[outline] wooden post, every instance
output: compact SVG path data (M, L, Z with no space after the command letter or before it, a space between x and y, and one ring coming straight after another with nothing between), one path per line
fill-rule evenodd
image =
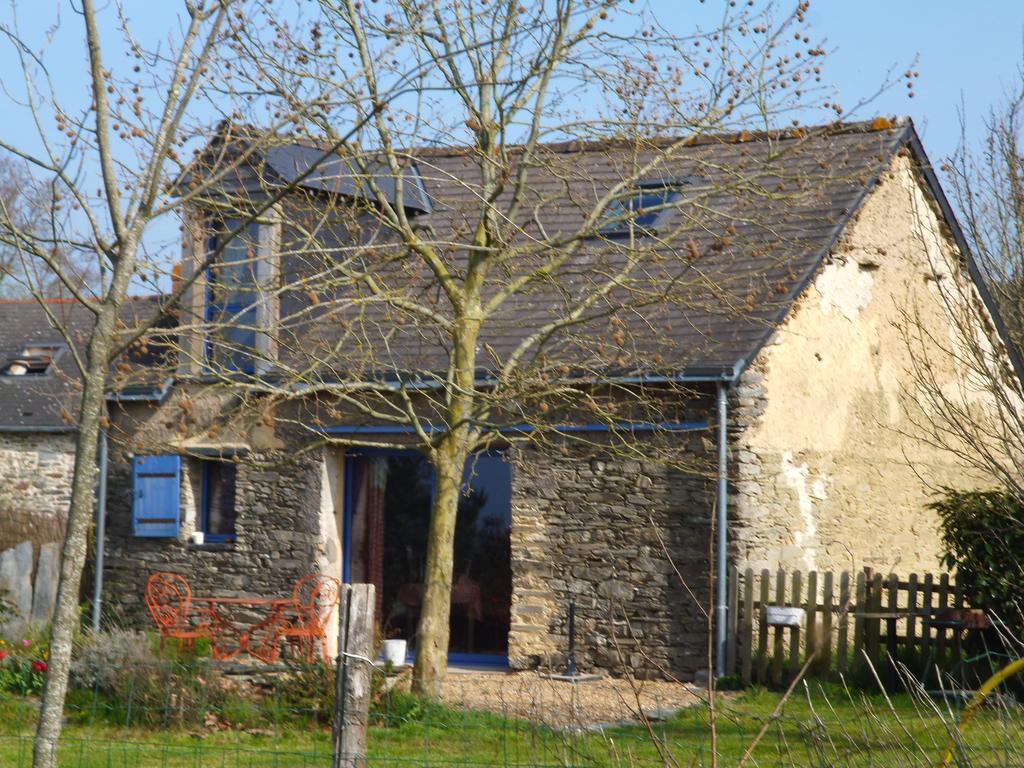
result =
M741 679L744 685L751 684L752 662L753 628L754 590L754 574L753 569L747 568L744 575L744 594L742 632L741 661Z
M727 593L727 627L726 660L725 666L726 674L736 674L737 668L738 604L738 569L734 566L730 566Z
M940 576L938 592L938 614L944 621L948 618L947 614L947 610L949 606L949 573L942 573ZM935 649L935 662L940 670L944 670L946 666L946 660L945 656L946 648L946 627L939 623L936 627L937 633Z
M845 571L841 573L840 584L838 625L837 644L837 671L844 676L848 670L848 635L849 613L853 610L853 605L850 599L850 573Z
M882 587L883 581L881 573L875 573L871 581L870 596L867 609L874 617L867 620L865 628L867 655L875 669L879 672L880 654L880 630L882 620L879 616L882 608Z
M799 625L790 628L789 638L790 642L788 671L786 677L787 681L795 677L800 668L800 657L801 631ZM790 605L795 608L801 607L801 571L794 571L792 575L792 587L790 597Z
M782 683L784 643L784 631L782 626L774 626L772 670L772 682L777 685ZM776 598L775 605L781 607L785 605L785 572L780 568L776 574Z
M761 573L760 588L759 626L758 631L758 655L757 678L759 683L763 685L767 683L768 679L767 662L768 644L767 608L770 592L770 575L768 569L763 569Z
M808 575L806 606L806 624L804 636L805 653L808 659L813 654L817 645L817 603L818 575L817 571L810 571Z
M962 667L962 638L963 630L960 626L951 630L952 638L952 657L948 674L959 674L957 682L963 685L965 681L964 671ZM958 609L958 621L962 621L962 610L964 606L964 595L959 573L954 579L954 608Z
M922 621L921 653L923 668L922 683L926 685L931 672L932 662L931 652L932 654L931 640L932 626L929 622ZM922 610L927 619L933 618L932 598L933 594L933 575L929 573L924 576L922 596Z
M908 592L907 603L908 617L906 627L906 637L907 659L911 660L916 658L916 618L918 586L918 577L916 573L912 573L909 577L908 582Z
M822 607L822 623L820 639L821 648L819 668L825 676L829 676L831 671L833 609L834 587L834 574L830 571L824 574L824 579Z
M366 762L367 732L373 667L372 663L374 628L375 588L373 584L354 584L343 586L339 608L340 619L336 683L335 712L333 731L334 768L364 768Z
M864 640L864 628L865 620L862 615L866 608L866 574L862 571L857 574L854 600L851 606L851 611L854 616L854 630L852 656L850 667L851 671L856 673L863 668L864 661L862 651Z
M897 641L897 619L891 618L886 621L886 646L888 659L884 667L886 684L889 690L894 690L896 685L898 656ZM899 582L896 574L890 574L888 581L887 612L894 616L898 610L898 602Z

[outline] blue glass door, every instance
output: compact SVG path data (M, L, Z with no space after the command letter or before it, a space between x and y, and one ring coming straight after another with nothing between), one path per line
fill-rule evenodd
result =
M423 597L426 544L434 486L434 469L421 454L410 452L362 452L346 458L345 575L348 581L373 583L377 586L379 623L386 635L406 638L415 651L415 633ZM452 596L450 654L468 660L502 660L507 656L511 598L511 467L500 453L480 453L467 462L456 524Z

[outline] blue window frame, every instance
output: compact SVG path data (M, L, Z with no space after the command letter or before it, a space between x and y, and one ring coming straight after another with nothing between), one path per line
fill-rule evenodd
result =
M200 528L204 533L204 541L213 543L233 541L236 536L236 482L237 470L234 462L205 460L201 464L201 501Z
M599 229L600 234L605 237L620 237L632 234L640 236L656 234L656 225L672 204L682 198L681 192L677 189L660 182L640 185L622 197L615 200L606 209L604 218L607 223Z
M641 182L609 204L602 218L603 222L598 231L600 237L617 238L631 235L640 237L657 235L657 226L671 211L687 191L706 184L707 180L698 176L687 175Z
M259 298L257 270L259 250L259 226L255 221L244 224L238 219L225 219L218 223L208 245L211 252L217 249L226 234L239 230L233 238L225 243L218 262L207 270L207 296L205 319L214 326L207 338L206 349L207 366L220 371L234 371L252 374L255 368L256 337L259 319L257 303Z

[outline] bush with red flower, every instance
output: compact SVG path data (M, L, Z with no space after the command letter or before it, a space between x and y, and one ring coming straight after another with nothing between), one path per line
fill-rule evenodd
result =
M48 658L44 636L34 637L24 637L19 641L9 643L0 638L0 690L26 695L39 695L43 688L48 667Z

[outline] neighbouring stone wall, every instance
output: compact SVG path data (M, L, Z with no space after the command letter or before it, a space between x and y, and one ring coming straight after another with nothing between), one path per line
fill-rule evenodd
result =
M44 544L62 541L65 529L69 504L75 451L74 433L0 433L0 551L10 549L28 540L38 547Z
M854 571L866 566L882 572L938 572L940 545L937 517L925 507L940 485L971 487L981 482L951 454L925 441L920 426L936 417L914 396L912 366L923 353L903 335L911 315L936 339L949 343L956 333L937 281L957 279L955 251L907 158L899 157L849 227L839 245L732 394L732 546L738 567ZM939 382L954 389L963 384L962 371L935 346L926 350Z
M512 668L546 667L560 672L566 660L568 602L576 601L576 662L582 670L601 669L616 674L626 670L639 677L659 678L671 676L687 679L706 666L709 522L713 500L705 463L713 448L713 432L702 430L672 436L700 468L688 474L657 463L573 449L561 454L524 448L514 452L512 544L513 587L509 657Z
M104 594L108 612L120 612L127 621L148 623L143 593L147 578L155 571L172 571L186 576L194 594L288 596L298 578L319 570L324 537L319 516L324 472L322 454L312 451L296 456L281 452L256 452L239 461L237 470L236 501L236 541L195 546L188 538L195 529L199 495L198 459L183 459L182 496L182 524L177 539L138 538L131 535L131 474L129 456L119 452L111 456L109 483Z

